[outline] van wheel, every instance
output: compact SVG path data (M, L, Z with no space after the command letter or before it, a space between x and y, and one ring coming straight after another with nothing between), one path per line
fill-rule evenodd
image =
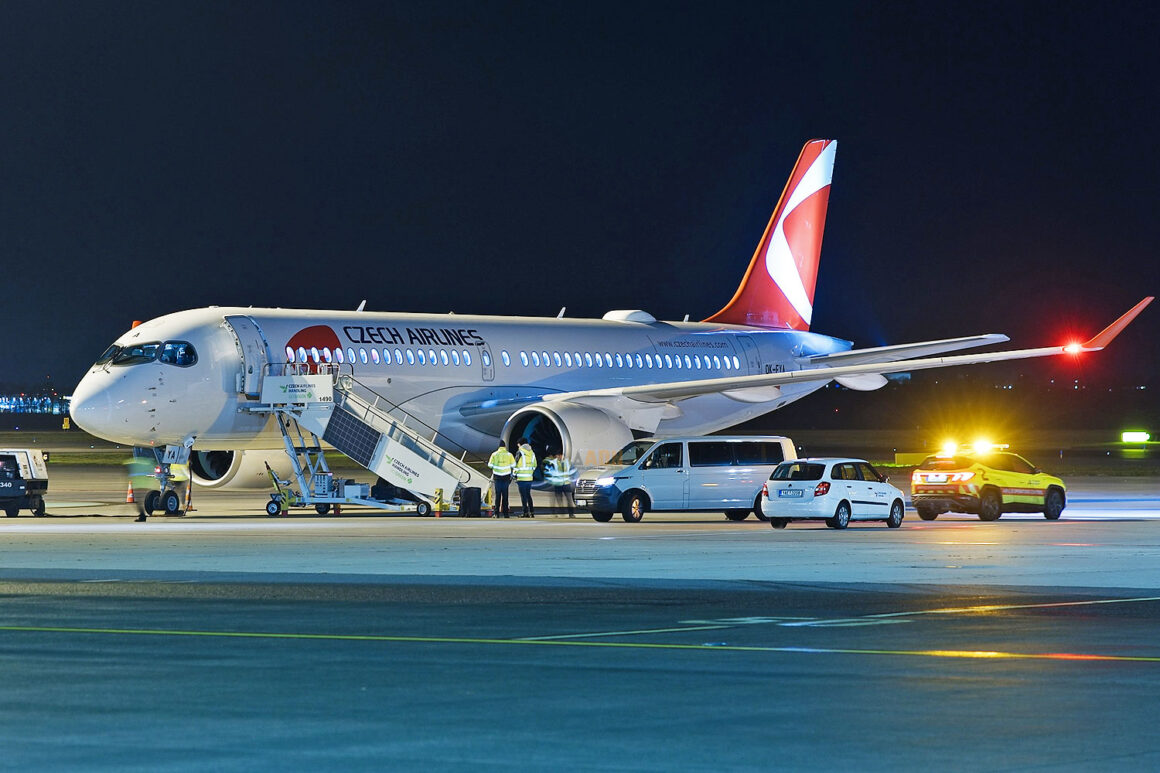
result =
M838 506L833 517L826 519L826 523L830 528L839 529L845 529L849 523L851 513L849 503L843 501Z
M591 511L591 516L596 522L606 523L612 520L613 514L612 512L596 511Z
M753 512L759 521L768 521L771 519L763 513L762 506L762 496L760 491L755 498Z
M981 496L978 515L981 521L994 521L999 519L1002 513L1002 503L1001 496L994 488L984 490Z
M1058 488L1053 488L1048 490L1047 494L1045 498L1044 513L1045 518L1049 520L1058 520L1065 506L1063 494Z
M940 513L935 509L927 505L916 505L916 511L920 518L925 521L931 521L936 519Z
M175 491L169 490L160 499L162 509L167 516L175 516L181 514L181 499Z
M785 518L778 518L770 518L768 519L773 529L785 529L789 522L789 519Z
M630 491L621 499L621 514L625 522L635 523L640 521L647 510L647 500L644 494L638 491Z
M728 509L725 512L725 517L731 521L744 521L750 513L750 510L734 509Z
M899 528L902 523L904 515L904 508L901 500L895 500L891 507L886 523L889 528Z

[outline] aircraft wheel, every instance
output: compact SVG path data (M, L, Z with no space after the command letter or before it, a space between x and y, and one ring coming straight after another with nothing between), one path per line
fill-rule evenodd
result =
M416 510L417 515L423 517L431 515L432 509L430 503L424 502L418 502Z
M613 512L593 511L591 513L593 519L598 522L605 523L610 522L613 517Z
M328 503L315 504L315 510L318 515L323 516L327 515L330 511L332 506Z
M900 500L896 500L891 506L890 512L885 524L890 528L899 528L902 523L904 515L904 509L903 504Z
M727 509L725 513L726 518L731 521L742 521L746 519L750 513L750 510L736 509Z
M274 500L269 500L264 508L269 516L278 516L281 512L281 508L280 503Z
M640 522L647 510L647 500L644 494L638 491L630 491L621 499L621 511L622 517L625 522L633 523Z
M786 518L778 518L774 517L768 519L773 529L785 529L788 524L790 519Z
M920 518L925 521L931 521L936 519L940 513L934 509L926 505L916 505L916 511Z
M159 508L160 492L156 490L150 490L145 496L142 505L143 512L147 516L151 515Z
M845 529L849 523L851 512L849 503L843 501L838 506L833 517L825 520L828 527L835 529Z
M1047 493L1045 498L1044 515L1047 520L1058 520L1064 508L1064 498L1062 493L1056 488L1052 488Z
M173 490L168 490L160 497L160 503L165 515L170 516L181 515L181 500L179 495Z
M994 521L999 519L1002 513L1002 502L1000 494L994 489L985 489L981 495L978 515L981 521Z

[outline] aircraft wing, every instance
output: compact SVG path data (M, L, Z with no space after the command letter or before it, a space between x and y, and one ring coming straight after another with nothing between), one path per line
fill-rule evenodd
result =
M827 358L812 358L809 366L796 371L619 387L544 395L544 401L566 400L606 407L611 400L624 406L624 401L648 404L671 403L702 395L719 393L742 402L762 402L777 399L780 385L835 380L854 389L873 389L886 383L884 374L973 364L1095 351L1105 348L1154 298L1148 296L1097 335L1081 344L940 357L889 360L856 364L825 365ZM935 341L904 345L914 351L944 343ZM883 347L884 355L891 356L898 347ZM874 350L860 350L844 354L864 355ZM973 341L988 336L979 336L956 340ZM840 362L838 358L830 357L829 362Z
M809 366L828 366L888 362L981 346L1006 342L1010 340L1005 334L985 334L973 336L854 350L808 357Z

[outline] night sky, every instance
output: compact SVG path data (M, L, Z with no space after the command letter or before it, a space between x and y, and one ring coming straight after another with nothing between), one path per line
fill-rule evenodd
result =
M663 319L703 318L718 310L735 291L803 141L816 136L839 141L812 329L868 346L987 332L1007 333L1018 347L1063 343L1069 329L1091 335L1160 285L1160 151L1160 12L1146 3L639 3L69 2L34 0L0 4L0 239L5 270L0 382L39 383L46 375L67 392L104 348L135 320L212 304L354 309L365 297L371 310L537 315L599 316L611 308L642 308ZM1160 306L1153 306L1108 351L1079 364L1046 367L1109 380L1156 380Z

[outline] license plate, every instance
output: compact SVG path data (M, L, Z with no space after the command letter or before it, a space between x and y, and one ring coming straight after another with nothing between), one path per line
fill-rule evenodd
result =
M584 499L577 499L576 498L575 503L580 506L587 506L588 504L588 500Z
M801 489L785 489L780 491L779 489L778 496L782 498L788 497L795 498L800 498L803 493Z

